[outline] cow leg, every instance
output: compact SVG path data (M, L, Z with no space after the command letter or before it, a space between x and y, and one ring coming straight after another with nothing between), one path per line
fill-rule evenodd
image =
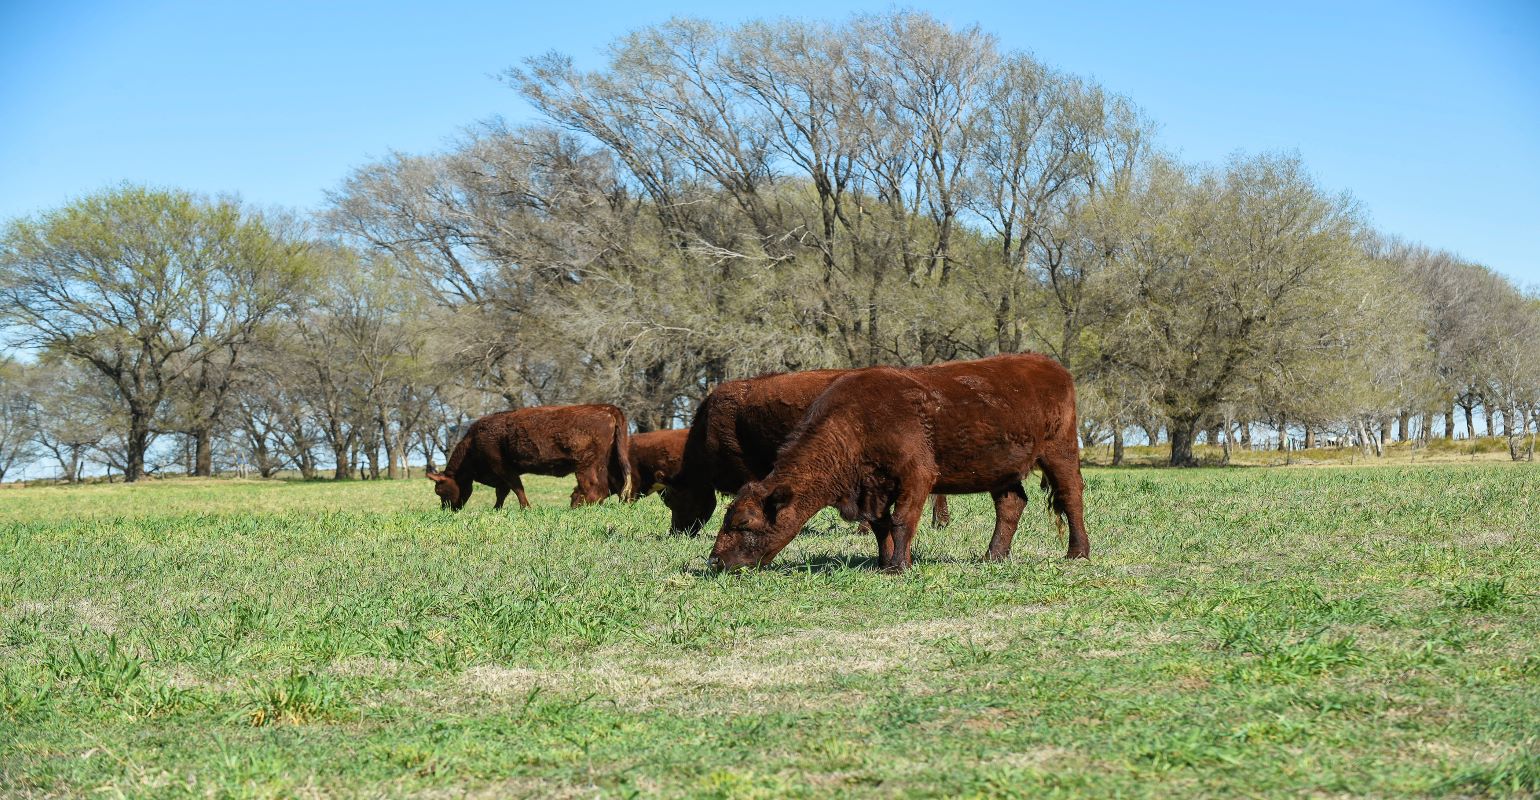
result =
M1069 559L1089 557L1089 543L1084 521L1083 502L1084 483L1080 471L1078 450L1068 448L1064 451L1043 457L1041 463L1052 494L1052 504L1055 514L1068 522L1069 532L1068 549L1065 557Z
M616 492L611 492L609 485L609 478L607 466L602 462L594 467L590 477L588 500L589 504L596 504L600 503L612 494L620 494Z
M505 500L509 492L509 487L500 485L494 488L495 494L495 499L494 510L501 510Z
M947 527L950 523L951 519L947 497L944 495L937 494L932 496L932 525L936 528L942 528Z
M510 487L512 491L516 494L521 509L530 507L530 504L525 493L525 490L520 477L516 475L511 478Z
M878 567L882 570L888 570L893 562L894 554L894 541L892 535L893 522L891 516L885 515L878 519L862 523L862 527L868 528L874 535L877 543L878 553Z
M929 492L929 485L922 488L917 487L913 489L901 488L892 510L892 526L893 558L885 570L896 573L906 571L912 564L912 545Z
M599 503L608 495L605 476L598 469L586 468L577 472L577 484L572 495L571 506L575 508L583 505Z
M999 561L1008 558L1011 551L1014 536L1018 528L1019 521L1027 502L1024 488L1019 481L1005 488L992 493L996 509L996 524L994 533L985 556L986 561Z

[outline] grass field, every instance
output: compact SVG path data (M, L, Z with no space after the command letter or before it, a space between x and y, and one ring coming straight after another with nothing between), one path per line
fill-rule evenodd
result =
M491 512L491 492L478 492L463 514L440 513L427 482L319 483L200 481L0 491L0 796L697 796L701 797L974 796L1536 795L1540 786L1540 472L1533 465L1482 464L1347 469L1088 470L1092 560L1067 564L1047 514L1028 514L1010 563L981 563L993 513L985 497L958 498L951 528L921 531L914 570L898 578L874 572L873 542L822 516L767 571L722 577L699 571L710 540L668 537L661 502L566 510L567 481L532 479L533 511Z
M1507 441L1505 437L1480 437L1472 439L1448 440L1438 437L1426 443L1397 442L1387 445L1380 456L1368 456L1357 446L1322 447L1284 452L1271 449L1250 450L1238 446L1232 449L1229 466L1330 466L1448 464L1511 463ZM1128 446L1125 452L1124 466L1165 466L1169 464L1170 445L1155 446ZM1112 462L1112 449L1109 443L1083 449L1083 461L1107 467ZM1200 463L1216 466L1223 465L1223 450L1220 446L1196 445L1193 453ZM1521 457L1528 452L1533 440L1533 434L1519 442Z

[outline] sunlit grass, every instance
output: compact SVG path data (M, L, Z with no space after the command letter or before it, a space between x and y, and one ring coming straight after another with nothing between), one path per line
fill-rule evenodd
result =
M487 796L561 795L738 797L1347 794L1534 794L1540 724L1540 472L1525 464L1311 470L1088 470L1092 560L1066 563L1045 510L1030 510L1009 563L983 563L993 512L985 497L958 498L951 528L920 532L915 570L899 578L874 571L874 543L831 515L819 516L768 571L719 577L701 572L709 540L669 537L660 501L567 510L568 480L529 480L533 510L493 512L488 491L458 515L440 512L427 481L357 483L200 481L0 491L0 796L396 796L460 786Z

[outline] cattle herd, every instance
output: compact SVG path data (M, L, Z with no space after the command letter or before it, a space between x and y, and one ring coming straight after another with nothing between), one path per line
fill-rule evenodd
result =
M699 406L689 428L630 435L623 410L608 404L524 408L488 415L473 422L452 451L443 473L428 473L444 508L459 510L477 482L494 488L499 509L510 490L528 507L520 474L576 475L572 506L596 503L613 494L628 502L657 491L671 511L673 531L696 535L713 515L719 492L736 496L725 511L708 563L722 571L768 564L821 508L833 506L848 520L861 522L877 539L879 566L897 573L911 566L913 541L927 497L933 496L933 524L948 522L946 495L988 492L996 504L996 524L985 558L1006 559L1027 499L1022 481L1036 468L1061 528L1068 524L1068 558L1088 557L1073 379L1061 365L1044 355L1024 353L924 366L790 372L725 382L715 387Z

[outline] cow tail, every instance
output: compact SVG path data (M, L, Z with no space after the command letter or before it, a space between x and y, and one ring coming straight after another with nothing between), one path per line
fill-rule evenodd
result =
M629 457L629 437L628 423L623 413L616 413L614 438L609 469L614 470L619 470L623 477L623 486L620 497L622 501L629 501L634 499L633 495L634 483L632 466Z
M1050 414L1045 437L1049 441L1056 441L1066 436L1072 445L1077 459L1079 455L1079 436L1075 388L1072 379L1067 382L1058 414ZM1034 459L1033 463L1043 468L1040 486L1046 493L1047 505L1050 512L1055 517L1060 541L1066 541L1066 526L1068 518L1068 510L1062 495L1062 487L1055 486L1041 457Z
M1060 541L1067 541L1066 532L1067 508L1060 493L1050 480L1045 469L1041 478L1040 485L1046 494L1047 507L1054 517L1057 524L1058 537Z

